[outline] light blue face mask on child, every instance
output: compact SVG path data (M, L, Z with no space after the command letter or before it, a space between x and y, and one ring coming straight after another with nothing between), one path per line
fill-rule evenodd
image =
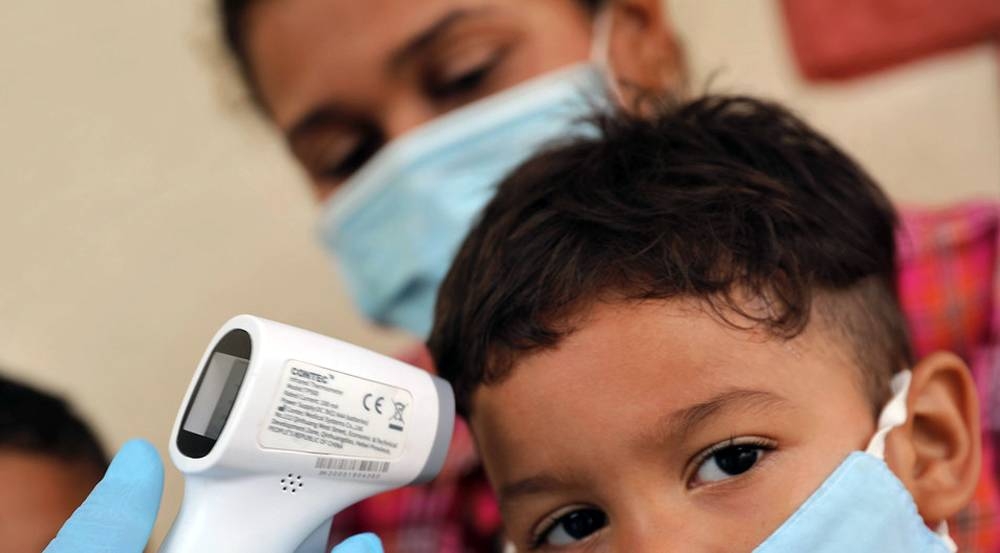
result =
M332 197L320 221L321 240L336 258L352 296L368 318L385 325L404 329L424 338L430 330L437 291L462 240L504 176L547 142L572 137L580 119L603 97L605 84L599 68L592 64L583 64L542 76L449 113L418 128L388 144Z
M908 370L896 375L893 381L894 395L879 417L879 429L866 451L852 453L805 503L773 534L762 544L755 549L753 553L954 553L957 549L944 524L935 533L929 529L917 511L913 498L884 462L885 439L889 431L907 421L906 402L911 375Z

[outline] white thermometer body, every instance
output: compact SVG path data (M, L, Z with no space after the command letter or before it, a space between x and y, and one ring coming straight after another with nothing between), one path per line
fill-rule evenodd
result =
M443 465L454 423L454 398L447 382L404 363L328 337L253 316L241 314L221 327L206 351L193 378L174 424L170 446L171 461L185 475L185 491L181 508L160 553L228 552L253 553L291 553L322 523L341 510L365 498L405 485L432 480Z

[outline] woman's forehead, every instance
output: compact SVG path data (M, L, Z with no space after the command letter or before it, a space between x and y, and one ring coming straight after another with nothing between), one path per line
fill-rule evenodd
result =
M284 0L280 2L258 2L248 12L245 24L246 47L252 72L261 96L277 122L284 127L320 98L326 99L333 89L346 100L371 101L377 96L391 92L393 70L412 52L464 25L499 25L514 26L530 20L534 10L579 10L578 0L367 0L360 2L349 0Z

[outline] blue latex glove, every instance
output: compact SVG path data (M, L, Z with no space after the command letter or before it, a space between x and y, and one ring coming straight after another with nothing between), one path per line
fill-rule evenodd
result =
M148 542L158 511L163 489L163 465L155 448L146 440L134 440L126 443L116 455L104 477L66 523L43 553L142 553ZM379 539L374 534L362 534L348 539L334 549L332 553L384 553Z
M332 553L384 553L381 542L378 537L373 534L367 533L354 536L346 540L334 548Z
M105 475L88 497L65 524L43 553L142 553L149 539L158 511L163 489L163 465L155 448L148 441L134 440L126 443L114 458Z

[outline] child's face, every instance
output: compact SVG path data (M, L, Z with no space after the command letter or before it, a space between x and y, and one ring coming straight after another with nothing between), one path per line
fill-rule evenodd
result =
M861 375L848 353L816 322L796 339L785 342L756 332L734 330L701 310L695 301L677 301L597 305L557 348L521 358L506 381L476 391L471 423L490 479L499 496L507 534L518 550L657 551L669 546L671 550L729 552L750 551L779 527L822 483L851 452L864 448L876 429L872 409L863 392Z

